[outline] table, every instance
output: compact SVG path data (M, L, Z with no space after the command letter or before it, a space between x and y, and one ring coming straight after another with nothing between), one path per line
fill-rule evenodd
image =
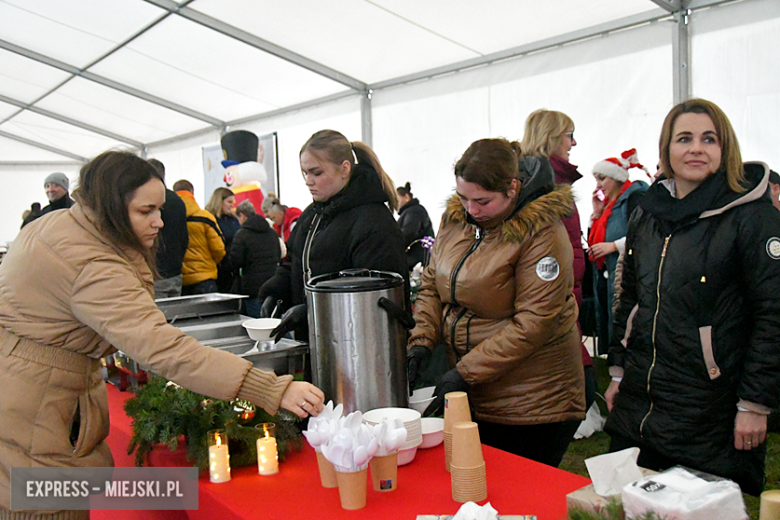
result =
M201 476L199 484L199 507L198 511L119 512L97 511L92 513L92 520L163 519L167 520L208 519L245 520L251 518L294 518L415 519L418 514L454 514L462 505L451 498L450 474L445 471L443 444L431 449L419 450L413 462L398 469L398 490L382 493L373 491L369 480L366 508L350 512L341 508L337 489L324 489L320 484L315 453L307 444L301 452L292 452L280 466L280 473L273 476L258 476L256 466L232 469L232 481L221 484L210 484L207 472ZM483 446L488 488L488 501L502 515L537 515L538 520L560 520L566 517L565 495L590 483L587 478L531 461L487 446ZM108 385L111 420L111 430L108 440L118 466L132 466L135 459L126 453L131 434L131 421L124 413L122 406L133 395ZM166 447L152 452L150 462L157 466L188 466L183 449L171 453Z

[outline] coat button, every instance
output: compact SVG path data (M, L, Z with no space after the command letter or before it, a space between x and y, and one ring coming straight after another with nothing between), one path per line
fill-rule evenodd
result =
M717 373L717 369L713 368L711 370L710 368L710 373L714 375L715 374Z

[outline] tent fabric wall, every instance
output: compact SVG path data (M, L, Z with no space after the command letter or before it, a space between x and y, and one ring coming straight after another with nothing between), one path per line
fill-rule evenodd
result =
M584 178L574 186L584 231L591 213L591 193L596 185L590 171L594 163L633 147L638 148L640 159L652 169L657 161L657 138L662 120L672 103L670 23L658 23L496 65L376 93L373 102L374 146L387 171L398 185L410 181L414 194L428 210L437 226L444 200L455 190L452 166L472 141L486 137L504 137L511 140L522 140L526 116L538 108L561 110L575 121L575 138L579 144L571 151L571 162L578 165ZM632 178L648 178L632 172Z
M780 149L778 145L780 114L780 59L777 54L780 47L780 2L773 0L763 0L726 5L697 13L692 22L691 35L692 95L714 101L725 111L736 131L744 160L760 160L767 163L775 170L780 170Z

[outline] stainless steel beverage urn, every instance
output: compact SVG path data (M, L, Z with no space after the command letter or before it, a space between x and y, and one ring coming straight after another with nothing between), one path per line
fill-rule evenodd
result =
M343 404L345 414L359 409L364 412L375 408L408 406L406 359L407 328L413 327L413 320L404 309L404 279L396 273L356 269L313 277L305 285L308 306L309 334L313 383L324 391L327 400Z

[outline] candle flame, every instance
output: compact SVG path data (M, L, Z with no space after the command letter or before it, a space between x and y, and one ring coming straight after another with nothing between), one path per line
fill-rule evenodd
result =
M267 429L265 432L265 438L268 439L270 437L269 432Z
M216 446L221 446L221 437L222 436L218 435L216 437Z

